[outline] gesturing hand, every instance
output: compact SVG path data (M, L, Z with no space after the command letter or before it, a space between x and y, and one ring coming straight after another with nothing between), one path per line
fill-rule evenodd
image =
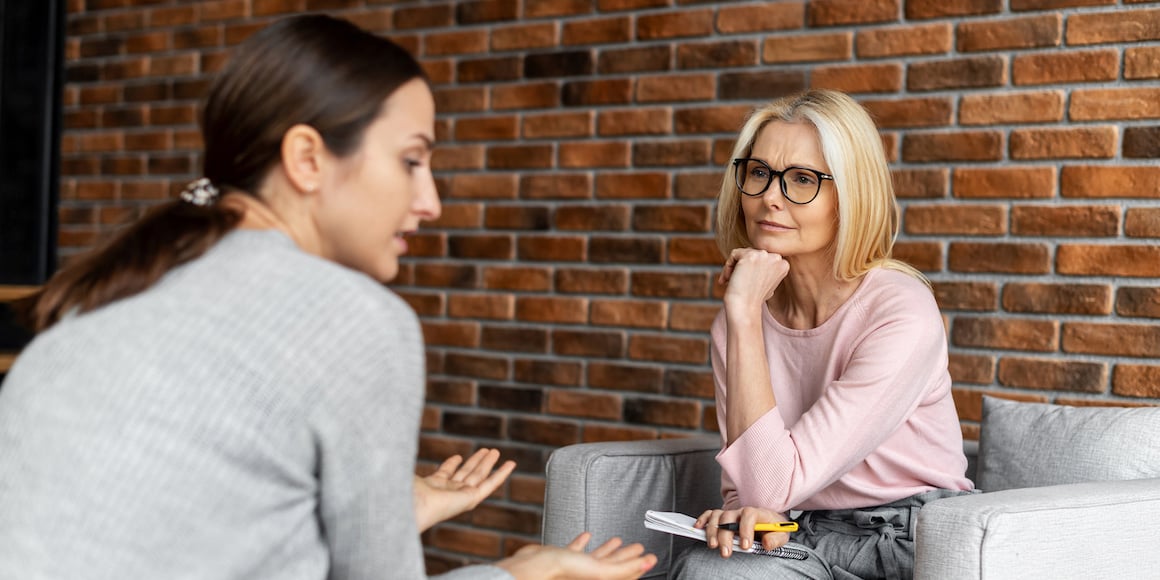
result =
M747 550L753 545L754 535L754 527L757 523L781 521L785 519L782 515L767 509L752 507L746 507L741 509L725 510L707 510L694 522L694 527L704 529L706 533L706 540L709 548L715 548L719 546L722 557L728 557L732 554L734 532L718 529L721 524L738 522L741 549ZM789 534L782 532L764 532L762 538L763 549L771 550L780 547L788 542Z
M754 248L736 248L731 253L725 263L718 280L718 284L728 284L724 299L726 306L738 306L759 304L768 301L789 271L789 265L781 255Z
M498 470L492 471L499 458L498 450L485 448L477 451L464 463L459 454L445 460L435 472L425 477L414 476L414 500L416 520L420 531L426 530L437 523L449 519L474 508L498 488L514 470L514 461L506 461Z
M511 557L496 563L518 580L530 579L543 580L563 579L574 580L632 580L641 576L656 564L656 556L644 553L644 547L639 543L623 546L619 538L612 538L586 555L583 550L591 538L591 533L585 532L575 538L566 548L538 545L524 546Z

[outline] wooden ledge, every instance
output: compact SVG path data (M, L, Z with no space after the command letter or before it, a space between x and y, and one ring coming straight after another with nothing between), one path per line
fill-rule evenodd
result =
M40 288L35 286L0 285L0 302L9 302L20 299L33 293Z

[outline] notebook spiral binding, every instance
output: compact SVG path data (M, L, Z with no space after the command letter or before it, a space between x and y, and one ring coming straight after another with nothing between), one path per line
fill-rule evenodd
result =
M808 555L804 550L797 549L789 547L780 547L772 550L768 550L757 548L753 549L750 553L761 555L771 556L799 560L803 560L807 559Z

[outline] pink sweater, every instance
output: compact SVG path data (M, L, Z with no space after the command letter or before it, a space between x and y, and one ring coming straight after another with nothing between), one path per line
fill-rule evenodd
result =
M899 271L877 268L870 271L854 294L830 319L815 329L795 330L782 326L763 308L763 330L773 392L778 403L716 457L722 468L722 493L726 510L755 505L778 511L873 507L936 488L969 490L961 432L951 392L946 339L941 315L930 290L918 280ZM726 318L723 310L712 325L712 360L716 390L718 422L725 442L726 374Z

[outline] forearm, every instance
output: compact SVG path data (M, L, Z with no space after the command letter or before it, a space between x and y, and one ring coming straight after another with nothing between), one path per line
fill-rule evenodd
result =
M761 417L776 407L776 400L772 390L762 327L762 311L763 305L759 303L756 307L727 309L726 380L726 446L730 445Z

